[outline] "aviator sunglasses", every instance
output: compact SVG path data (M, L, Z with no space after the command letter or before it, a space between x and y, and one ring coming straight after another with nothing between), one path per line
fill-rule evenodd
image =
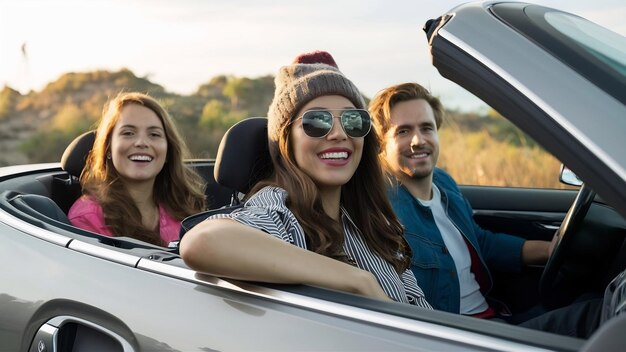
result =
M327 109L323 110L308 110L295 119L302 119L302 128L307 136L315 138L323 138L329 134L334 124L334 116L331 111L341 111L340 119L340 123L345 133L352 138L356 138L365 137L369 132L371 128L371 118L367 110L361 109Z

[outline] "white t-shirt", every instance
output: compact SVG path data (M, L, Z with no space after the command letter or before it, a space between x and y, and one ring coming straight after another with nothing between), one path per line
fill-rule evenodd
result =
M431 209L436 224L441 234L447 248L454 261L458 277L460 289L460 314L469 315L480 313L487 309L488 305L483 295L481 294L479 285L471 271L471 258L467 245L460 232L447 215L442 203L440 190L433 183L433 196L431 200L424 200L416 198L422 205Z

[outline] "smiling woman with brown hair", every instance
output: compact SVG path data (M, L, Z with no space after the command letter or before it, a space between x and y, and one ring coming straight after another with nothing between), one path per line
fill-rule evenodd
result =
M106 105L97 129L94 144L80 178L84 195L76 201L70 210L68 216L73 225L108 236L128 236L158 245L167 246L169 242L178 240L180 221L185 217L205 209L204 185L200 177L184 165L183 161L188 155L188 151L170 116L156 100L147 95L139 93L121 93Z

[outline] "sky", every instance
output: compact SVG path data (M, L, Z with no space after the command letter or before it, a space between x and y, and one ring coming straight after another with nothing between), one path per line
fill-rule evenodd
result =
M0 0L0 87L7 85L23 93L40 90L66 72L84 72L101 69L112 70L127 68L174 93L190 94L213 77L222 74L253 78L276 73L279 67L290 63L298 54L315 50L327 50L333 55L341 70L369 97L386 86L409 81L417 82L429 88L449 108L469 111L485 108L478 100L453 83L441 78L432 66L425 36L421 28L428 19L437 17L465 1L453 0L321 0L314 1L196 0ZM574 13L626 36L626 0L531 0L530 2Z

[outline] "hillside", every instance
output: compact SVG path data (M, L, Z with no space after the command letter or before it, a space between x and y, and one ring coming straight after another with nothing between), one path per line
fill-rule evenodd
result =
M32 92L27 95L22 95L6 86L0 93L0 149L4 151L0 157L0 165L7 165L43 161L58 161L61 155L55 152L62 151L62 146L51 145L40 140L36 144L43 149L38 150L27 149L26 145L34 145L33 137L43 138L49 142L50 136L67 135L68 138L88 128L98 117L106 100L122 89L135 89L147 92L158 97L170 97L161 86L154 84L143 78L139 78L127 69L116 72L98 71L86 73L66 73L55 81L50 83L40 92ZM62 143L68 139L58 138L54 142Z
M9 87L4 87L0 93L0 166L38 162L51 162L58 161L66 145L77 135L92 128L99 118L106 101L121 91L138 91L150 94L161 101L175 119L184 135L191 141L190 147L195 156L212 156L225 129L235 121L251 115L264 116L273 94L273 78L268 76L254 79L219 76L200 86L193 95L183 96L168 92L161 86L151 82L148 78L135 76L130 70L123 69L117 72L99 71L80 73L66 73L40 91L22 95Z

